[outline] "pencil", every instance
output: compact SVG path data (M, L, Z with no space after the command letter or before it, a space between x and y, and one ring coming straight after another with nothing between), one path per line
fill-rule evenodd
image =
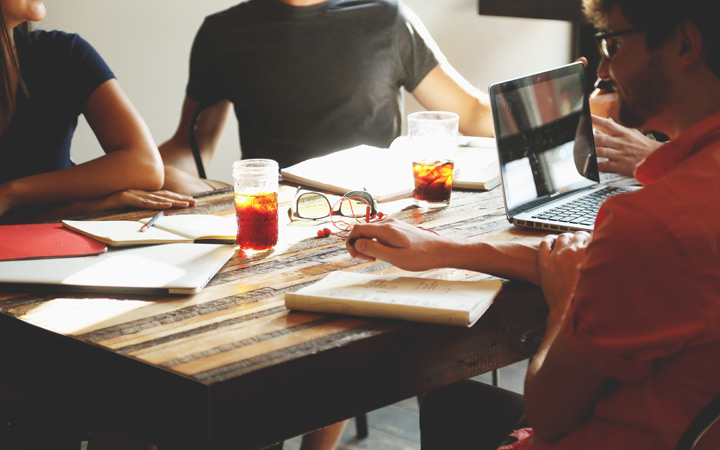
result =
M165 212L161 211L158 213L140 228L139 232L144 232L148 230L161 216L163 216L164 213Z

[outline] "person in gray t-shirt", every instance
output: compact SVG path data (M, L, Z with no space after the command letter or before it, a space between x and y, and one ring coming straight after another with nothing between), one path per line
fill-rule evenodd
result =
M187 193L209 190L208 184L199 179L189 144L188 128L192 115L200 105L208 106L198 124L198 138L205 166L211 159L232 104L237 118L243 158L271 158L286 167L306 159L362 144L386 147L401 133L402 121L401 89L406 88L426 109L454 111L460 115L460 131L467 135L492 136L492 119L487 98L459 76L447 62L420 21L408 7L396 0L250 0L207 17L196 36L191 54L189 79L179 127L174 136L159 147L166 165L166 188Z
M426 109L452 111L460 115L460 132L474 136L491 136L494 131L488 98L468 83L450 66L421 22L409 8L397 0L247 0L233 7L207 17L196 35L190 58L190 73L179 126L173 137L159 147L166 166L165 188L188 194L210 190L211 186L199 178L189 143L189 123L199 106L206 108L198 122L197 134L204 164L209 165L232 104L237 118L243 158L271 158L284 168L303 160L362 144L386 147L402 132L402 89L408 90ZM305 436L302 449L332 449L344 427L341 423Z

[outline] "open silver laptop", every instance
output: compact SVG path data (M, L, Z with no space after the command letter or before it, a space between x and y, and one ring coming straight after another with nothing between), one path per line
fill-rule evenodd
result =
M233 245L189 243L168 244L113 248L100 255L75 257L31 259L8 261L0 261L0 288L10 287L18 289L38 288L62 291L163 294L194 294L203 289L206 285L235 253Z
M633 188L616 188L601 184L593 135L584 65L579 62L491 85L489 89L494 121L506 214L509 221L518 226L557 231L592 230L599 205L604 198Z

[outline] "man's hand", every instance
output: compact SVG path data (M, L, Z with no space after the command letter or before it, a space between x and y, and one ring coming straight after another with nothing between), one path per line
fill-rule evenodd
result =
M346 246L352 257L373 261L379 259L390 263L404 270L417 271L427 270L443 266L439 259L447 243L434 233L415 227L394 219L389 219L376 223L355 225L346 242Z
M586 258L585 250L591 238L587 232L576 232L575 234L566 233L559 236L551 235L544 238L540 244L538 256L538 268L542 290L551 312L556 311L563 317L576 288L579 275L579 270Z
M163 189L173 192L190 195L213 190L214 188L196 175L186 172L182 169L176 167L165 165L165 182Z
M634 176L637 166L651 153L663 144L649 138L637 130L628 128L618 124L612 120L596 116L592 116L593 127L603 134L595 134L595 141L598 158L607 158L607 161L598 161L599 171L612 172L627 176Z

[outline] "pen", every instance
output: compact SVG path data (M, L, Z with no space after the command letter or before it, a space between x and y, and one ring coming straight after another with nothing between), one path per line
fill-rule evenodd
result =
M139 232L144 232L148 230L161 216L163 216L164 213L165 212L161 211L158 213L151 219L140 228Z
M614 92L614 90L611 83L598 77L595 82L594 85L594 90L598 90L602 93L609 93Z

